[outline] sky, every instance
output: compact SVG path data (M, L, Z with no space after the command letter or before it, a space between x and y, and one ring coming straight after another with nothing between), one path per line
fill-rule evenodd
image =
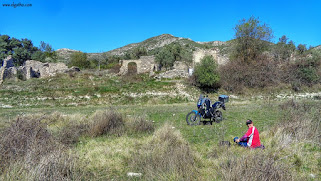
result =
M163 34L171 34L177 37L189 38L195 41L227 41L233 39L235 33L234 28L241 19L247 19L253 16L258 18L262 23L266 23L273 30L274 38L272 42L276 43L281 36L285 35L296 44L305 44L309 47L321 45L321 0L265 0L190 0L96 0L92 1L76 0L0 0L0 35L5 34L19 39L24 38L30 39L36 47L43 41L50 44L55 49L66 48L78 50L89 53L104 52L130 44L140 42L146 39ZM17 6L4 6L4 4L14 4ZM19 3L25 5L23 8Z

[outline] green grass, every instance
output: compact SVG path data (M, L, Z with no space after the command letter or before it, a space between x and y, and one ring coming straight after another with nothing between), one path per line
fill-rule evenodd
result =
M227 157L222 149L218 145L220 140L232 141L233 136L242 136L247 129L244 123L246 119L252 119L262 135L260 140L266 145L270 145L271 139L268 135L278 122L283 119L285 112L280 111L280 106L281 102L274 102L268 105L263 101L254 101L242 103L231 100L230 102L226 104L227 110L223 112L224 120L220 123L215 123L211 125L188 126L185 121L185 117L188 112L195 108L195 103L185 103L154 105L114 105L113 107L125 116L126 120L138 116L142 116L149 120L154 122L156 129L161 128L165 123L169 123L174 130L178 130L189 144L194 153L200 161L197 165L199 177L206 180L212 178L218 178L218 173L213 168L217 167ZM146 142L152 138L153 134L143 133L145 134L127 134L120 136L103 136L95 138L87 137L82 137L79 142L70 149L70 152L77 154L81 163L86 172L94 173L94 178L98 180L114 179L119 180L127 180L126 172L136 172L128 166L133 158ZM291 165L301 177L307 178L310 173L318 174L316 165L318 165L318 159L320 151L320 146L307 143L291 145L279 153L282 157L290 157L283 162ZM95 111L106 108L106 106L85 106L83 107L56 107L24 109L8 109L5 111L1 110L3 121L21 114L50 114L57 111L70 116L77 114L81 118L88 119ZM244 154L246 150L242 148L232 146L226 154L233 154L240 157ZM291 153L292 148L296 150L296 156ZM266 148L269 152L274 147ZM220 155L221 159L212 155ZM312 101L311 104L316 103Z
M129 104L139 104L151 101L163 103L172 103L185 101L183 96L166 96L175 89L176 82L171 82L157 81L151 78L147 75L139 75L128 77L121 77L105 75L97 75L93 73L79 73L71 76L67 75L59 75L55 77L40 79L31 79L27 81L21 81L15 82L10 80L1 85L0 96L0 103L6 105L23 108L24 107L34 108L51 107L63 107L92 105ZM156 92L168 93L162 96L153 95L151 94Z
M196 108L196 101L191 101L182 95L174 96L152 96L145 92L176 92L176 81L156 81L145 75L132 78L124 78L82 73L74 76L62 75L56 77L44 79L34 79L26 81L12 82L6 81L0 91L0 104L14 106L10 108L0 108L0 129L8 126L12 120L21 115L31 114L48 115L58 112L64 116L66 122L73 120L84 122L90 122L91 116L98 110L102 110L111 107L120 112L127 122L136 117L141 117L152 122L157 130L161 129L165 124L169 124L173 130L178 131L186 142L195 158L196 175L199 180L211 180L224 179L222 173L221 166L228 162L233 158L240 159L247 155L249 150L232 145L230 148L217 146L221 140L230 141L236 136L242 136L247 129L245 122L248 118L253 120L261 135L261 142L268 147L264 151L258 150L250 152L256 155L264 154L277 155L276 160L289 167L289 171L293 172L298 180L302 179L306 180L313 179L309 174L314 174L316 179L320 178L321 159L320 155L321 149L320 145L307 141L300 141L294 142L281 149L277 144L283 140L276 139L278 124L288 116L289 112L282 110L280 106L285 102L275 99L275 95L271 95L261 98L246 94L236 99L231 98L226 105L227 111L222 110L224 119L221 123L215 123L208 125L188 126L185 120L187 113ZM155 138L155 133L136 133L126 132L121 136L105 135L94 138L85 135L75 144L69 148L69 152L79 156L79 167L83 169L85 173L91 173L91 180L132 180L126 176L127 172L138 172L145 169L133 167L133 161L135 157L146 151L151 141ZM299 101L313 108L314 115L319 115L320 99ZM187 85L186 91L197 99L200 91ZM49 124L48 128L52 131L65 125L62 121ZM159 180L181 180L175 175L167 175ZM209 94L213 101L221 93L228 94L226 91ZM142 180L149 180L143 176ZM132 93L139 96L131 96ZM318 116L312 119L318 120Z

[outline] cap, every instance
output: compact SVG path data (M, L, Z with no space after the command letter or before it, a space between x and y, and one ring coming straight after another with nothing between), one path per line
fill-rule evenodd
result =
M252 124L253 123L252 120L250 120L250 119L246 121L246 125Z

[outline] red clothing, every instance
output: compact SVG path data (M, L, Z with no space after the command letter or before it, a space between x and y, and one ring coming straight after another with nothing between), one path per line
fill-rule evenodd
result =
M249 128L245 135L243 136L246 136L248 138L247 142L247 146L253 148L255 148L261 145L259 135L259 133L256 127L252 126L254 127Z

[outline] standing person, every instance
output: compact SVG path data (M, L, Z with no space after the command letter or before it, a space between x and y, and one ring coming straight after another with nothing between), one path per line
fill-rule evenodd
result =
M240 146L253 148L264 147L261 144L259 136L259 133L256 127L254 127L252 120L247 120L246 123L249 129L248 130L242 138L240 139L237 137L234 138L234 142L238 143Z

